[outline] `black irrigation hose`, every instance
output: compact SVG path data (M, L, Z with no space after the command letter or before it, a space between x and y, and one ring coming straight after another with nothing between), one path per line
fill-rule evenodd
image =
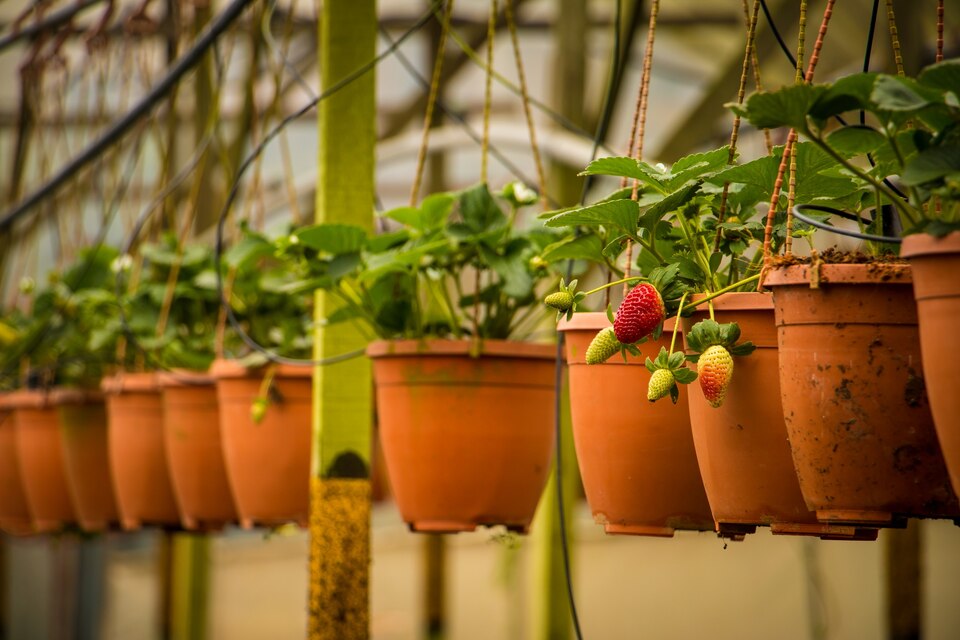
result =
M131 109L119 119L113 122L103 134L64 166L44 184L0 217L0 232L6 230L19 218L42 201L50 197L79 171L102 154L106 150L127 134L134 125L149 114L152 110L179 82L183 76L201 61L207 51L241 14L253 0L235 0L220 14L198 38L193 47L178 59L161 81L157 84Z
M220 265L223 258L223 245L224 227L232 205L237 196L243 175L269 144L287 125L309 112L321 101L330 97L369 72L390 55L394 53L401 44L425 25L434 14L429 8L414 25L385 50L350 74L308 101L304 106L287 116L270 130L260 143L251 151L238 168L226 200L221 210L216 230L215 255L215 264ZM249 348L263 355L271 362L296 366L314 367L334 364L362 356L366 349L360 349L321 359L299 359L282 356L256 342L242 326L225 296L222 269L216 268L218 296L230 323L236 333Z
M828 231L835 234L866 241L896 244L900 244L903 238L861 233L854 231L837 228L807 216L801 212L805 210L810 210L839 215L846 218L849 218L854 215L828 206L811 204L801 204L793 206L793 214L795 218L805 223L820 229Z

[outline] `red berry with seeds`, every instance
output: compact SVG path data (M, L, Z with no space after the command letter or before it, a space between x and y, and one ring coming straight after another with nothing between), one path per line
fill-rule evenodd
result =
M658 290L652 285L648 283L640 283L629 292L622 302L616 314L614 322L614 329L617 339L624 344L632 344L651 334L665 320L665 308L663 300Z

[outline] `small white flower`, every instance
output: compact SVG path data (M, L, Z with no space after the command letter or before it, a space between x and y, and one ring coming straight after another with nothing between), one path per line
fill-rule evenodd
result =
M114 259L111 264L111 271L114 273L127 272L133 265L133 257L129 254L124 254Z
M289 237L289 244L292 245L296 245L300 243L298 236L292 233Z
M516 181L512 183L514 197L517 202L521 204L531 204L536 202L538 198L538 194L521 181Z

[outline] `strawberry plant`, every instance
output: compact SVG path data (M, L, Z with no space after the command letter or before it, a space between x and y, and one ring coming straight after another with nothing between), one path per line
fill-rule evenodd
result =
M529 335L545 317L537 289L547 281L557 282L560 273L540 257L545 248L567 235L535 225L522 226L517 219L521 207L533 203L528 189L512 184L496 195L490 192L484 183L461 191L429 195L418 207L400 207L383 213L380 218L387 231L373 236L361 227L329 223L307 226L272 241L263 236L246 236L246 250L270 253L283 261L284 273L272 285L274 292L297 296L320 288L338 299L341 306L326 319L327 324L352 321L370 338L460 338L470 336L495 339L520 338Z
M894 207L903 234L927 232L938 237L960 227L960 58L929 65L915 79L875 73L857 73L826 84L800 84L752 95L744 105L730 107L758 128L793 127L807 142L802 145L822 156L820 176L856 183L857 189L840 207L853 214L863 232L882 232L883 217L877 214L885 204ZM840 117L855 118L858 111L864 116L859 123L849 124ZM798 193L797 203L817 202L815 198L801 198Z

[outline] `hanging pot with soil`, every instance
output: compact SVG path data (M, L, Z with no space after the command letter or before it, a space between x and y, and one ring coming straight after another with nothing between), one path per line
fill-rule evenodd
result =
M900 256L908 258L913 274L914 294L916 298L925 387L928 393L935 426L954 490L960 492L960 394L958 390L956 364L960 358L960 332L956 329L960 312L960 232L954 232L940 238L925 234L915 234L904 237Z
M5 399L8 394L2 394L0 398L0 531L14 535L26 535L33 532L33 529L21 475L20 462L16 447L15 423L12 409L6 407Z
M876 539L876 530L818 522L816 513L807 508L800 490L787 436L780 395L777 333L772 295L753 292L726 293L712 301L716 322L737 323L743 339L752 342L756 348L748 357L737 358L735 376L720 407L710 407L699 384L689 384L687 398L697 459L717 529L721 536L735 538L755 531L757 526L769 526L774 534L808 535L831 539ZM684 323L685 330L709 316L706 305L701 305ZM698 294L693 301L704 298Z
M924 387L910 266L902 263L881 262L865 264L797 264L771 269L763 285L773 290L780 356L780 390L792 453L804 499L822 522L881 526L896 525L904 516L954 518L960 515L960 506L951 487L935 432Z
M618 354L601 364L587 364L585 358L587 348L599 330L611 326L605 313L577 313L569 320L561 321L557 329L565 334L575 444L586 496L596 522L604 525L606 533L658 536L672 536L676 530L713 531L714 523L701 478L691 433L689 411L686 402L673 404L668 401L649 403L643 396L651 375L644 365L645 357L655 358L662 347L669 347L673 320L667 320L662 337L638 345L641 356L628 356L625 363Z
M249 369L234 361L215 360L209 374L215 379L225 469L241 527L250 528L257 524L270 526L293 522L306 527L309 515L309 483L311 439L312 368L286 365L271 365L265 368Z
M39 532L55 531L75 522L75 511L70 495L65 470L63 441L56 408L46 390L19 390L2 397L3 408L11 411L14 428L14 436L23 487L34 531Z
M86 531L102 531L117 521L118 513L110 471L108 448L108 421L104 399L102 393L72 389L58 389L51 394L57 408L64 454L65 471L79 526Z
M428 340L373 341L366 352L373 362L380 435L391 487L402 517L414 531L435 532L470 531L481 525L501 525L520 532L527 532L548 477L552 454L555 394L555 346L503 340Z
M108 418L108 448L121 526L125 529L136 529L145 524L175 526L179 524L180 518L171 483L169 468L164 448L163 425L163 408L156 373L121 373L103 380L102 388L106 395Z
M173 486L180 512L182 526L189 530L222 528L225 524L236 521L237 515L227 476L224 460L216 386L214 378L208 375L184 371L160 373L159 382L162 392L165 447Z

